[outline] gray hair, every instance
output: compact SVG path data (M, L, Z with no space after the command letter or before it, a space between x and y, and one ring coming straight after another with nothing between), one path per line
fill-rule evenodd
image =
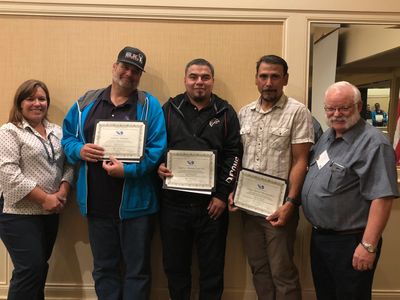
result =
M325 98L326 98L329 92L336 90L341 90L346 88L350 88L352 90L353 94L353 100L354 104L355 104L362 101L361 96L361 94L358 88L354 85L346 81L341 81L337 82L328 87L325 93Z

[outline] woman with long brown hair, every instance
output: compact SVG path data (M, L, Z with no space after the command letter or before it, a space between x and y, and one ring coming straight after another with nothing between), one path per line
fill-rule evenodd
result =
M0 236L10 255L14 268L8 293L8 300L44 299L44 289L48 267L48 263L56 238L58 227L58 214L65 204L73 177L73 168L65 164L65 158L60 144L62 132L59 126L48 121L47 117L50 100L48 88L44 83L38 80L28 80L21 84L17 90L14 99L8 122L0 127Z

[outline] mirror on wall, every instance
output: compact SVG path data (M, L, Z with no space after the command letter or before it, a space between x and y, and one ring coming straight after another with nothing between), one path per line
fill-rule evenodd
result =
M309 59L310 65L308 102L310 110L320 123L326 129L323 107L324 92L329 85L337 81L345 80L351 82L359 88L362 94L363 104L362 116L388 136L392 141L395 129L399 96L400 68L400 24L383 25L375 24L328 23L312 22L310 26L310 55Z

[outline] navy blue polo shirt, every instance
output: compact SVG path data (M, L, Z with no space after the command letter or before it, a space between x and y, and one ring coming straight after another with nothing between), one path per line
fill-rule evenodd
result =
M124 179L109 176L106 171L102 168L102 161L94 163L87 162L88 168L87 178L88 180L88 216L104 217L119 218L119 211L121 202ZM97 121L102 120L132 121L136 120L136 111L138 98L136 90L123 105L115 106L110 99L111 85L101 93L91 109L86 120L84 127L84 132L85 138L88 143L93 143L94 137L94 132Z

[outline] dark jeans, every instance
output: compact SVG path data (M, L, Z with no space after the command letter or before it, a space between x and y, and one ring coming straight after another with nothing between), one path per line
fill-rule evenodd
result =
M0 213L0 236L10 256L14 266L8 294L8 300L25 300L29 299L36 300L44 300L44 290L48 269L48 261L51 255L56 238L59 220L58 215L26 215L6 214Z
M370 300L374 273L379 258L382 240L378 243L378 249L373 269L368 271L355 271L352 265L352 260L354 252L361 240L363 233L336 235L338 234L322 234L313 230L310 247L312 274L318 300Z
M193 242L197 251L200 275L199 282L200 291L199 300L214 300L221 299L223 291L223 278L227 230L228 224L228 214L226 210L217 220L213 220L208 216L207 207L208 203L201 205L187 205L185 206L168 203L164 201L161 208L160 215L160 228L162 243L164 269L168 279L168 284L170 296L172 300L189 300L191 292L191 276L192 256Z
M154 226L154 215L143 217L123 220L108 218L88 217L89 238L94 261L93 278L95 282L95 289L99 300L145 300L149 299L151 279L150 258L150 247Z

